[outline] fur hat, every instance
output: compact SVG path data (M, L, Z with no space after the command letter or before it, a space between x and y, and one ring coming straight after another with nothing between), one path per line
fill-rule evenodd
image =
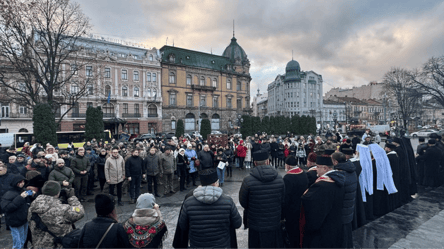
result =
M330 149L326 149L323 155L319 156L317 156L316 160L316 164L319 165L332 166L333 164L332 160L331 159L331 154L333 154L335 150Z
M254 161L264 161L268 159L269 159L269 157L268 152L260 150L255 152L254 152L252 156L253 156Z
M396 145L395 145L391 143L387 142L385 145L385 147L392 149L390 150L395 150L396 149Z
M101 216L105 216L109 214L114 211L115 206L114 199L108 195L102 194L97 194L95 198L95 207L97 215Z
M429 139L428 142L428 144L432 144L432 145L436 144L436 140L432 139Z
M294 156L288 156L285 163L286 164L290 166L295 166L299 163L298 162Z
M210 185L216 182L218 179L217 171L214 169L207 169L199 172L200 179L202 186L205 186Z
M55 196L60 193L61 187L59 183L55 181L51 180L48 180L43 186L42 190L42 194L50 196Z

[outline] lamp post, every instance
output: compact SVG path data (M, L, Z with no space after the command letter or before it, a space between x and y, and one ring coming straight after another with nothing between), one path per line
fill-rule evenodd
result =
M333 114L334 128L336 133L337 129L337 111L335 110Z
M238 118L237 116L238 120L238 133L240 133L241 126L243 121L244 121L241 114L238 114Z

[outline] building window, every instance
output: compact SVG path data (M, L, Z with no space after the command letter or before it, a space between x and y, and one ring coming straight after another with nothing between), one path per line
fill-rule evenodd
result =
M242 84L239 80L237 83L237 91L241 91L242 89Z
M78 75L78 68L76 64L72 64L71 67L71 73L74 75Z
M73 124L73 131L85 131L85 124Z
M153 80L151 81L156 82L157 82L156 75L156 73L153 73L152 78L153 76Z
M139 81L139 72L138 71L134 71L133 74L133 81Z
M150 97L151 97L151 89L147 89L147 96Z
M227 97L227 108L232 108L232 101L231 97Z
M27 114L28 113L27 109L28 108L24 106L20 106L19 109L19 113L22 114Z
M111 72L110 68L105 68L105 78L111 78Z
M122 70L121 73L121 79L123 80L127 80L128 79L128 75L127 70Z
M87 108L92 107L93 107L93 102L87 102Z
M79 93L79 87L77 83L72 83L71 86L71 92L72 94L76 94Z
M237 100L237 109L241 109L242 107L242 100L243 99L239 98Z
M200 84L201 86L205 86L205 78L203 75L200 79Z
M227 83L227 89L230 90L231 90L231 79L227 79L226 85Z
M93 84L88 84L87 87L87 95L93 95L94 93L94 91Z
M156 89L153 89L153 95L155 99L157 95L157 93Z
M111 89L110 85L106 85L105 88L105 96L110 96L111 94Z
M93 76L92 67L93 66L86 66L86 76L88 77L92 77Z
M157 117L157 106L153 104L150 104L148 107L148 117Z
M213 78L212 82L212 86L216 88L217 88L217 79L215 78Z
M107 103L102 106L103 109L104 117L110 118L108 117L114 117L115 115L114 110L114 106L111 104L110 104Z
M150 54L149 57L149 61L153 61L153 55Z
M147 73L147 82L150 82L151 80L151 73Z
M219 104L218 106L218 96L213 96L213 108L218 108Z
M174 72L170 72L169 75L169 83L171 84L175 84L176 80L175 73Z
M122 96L127 97L128 95L128 87L127 86L123 86L122 89Z
M176 129L176 122L177 121L173 120L171 122L171 129L174 130Z
M206 96L205 95L201 95L200 98L200 106L205 107L206 107Z
M173 93L173 92L168 95L170 95L169 98L169 105L172 106L176 106L177 102L176 104L176 93Z
M191 94L187 94L187 99L186 101L187 107L192 107L193 105L193 95Z
M127 131L131 134L139 134L139 123L128 123L126 126Z
M187 75L186 83L187 85L191 85L192 83L192 76L191 75Z
M139 88L138 87L134 87L134 97L139 97Z
M135 114L139 114L140 113L139 110L139 104L134 104L134 112Z
M80 108L79 107L79 103L77 102L73 105L72 110L72 114L75 114L72 116L78 117L79 115L78 116Z
M123 113L127 114L128 112L128 103L123 103Z

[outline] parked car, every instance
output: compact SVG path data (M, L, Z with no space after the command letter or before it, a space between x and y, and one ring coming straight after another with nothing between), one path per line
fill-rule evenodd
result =
M211 134L218 135L224 134L222 132L218 131L212 131Z
M444 129L442 129L437 132L436 133L440 136L442 136L444 133Z
M410 136L415 138L416 137L429 137L429 135L433 133L437 133L437 131L432 129L423 129L425 130L421 130L416 132L411 133Z
M141 135L134 139L134 142L141 142L145 140L146 139L148 141L152 139L154 139L157 137L153 134L145 134Z

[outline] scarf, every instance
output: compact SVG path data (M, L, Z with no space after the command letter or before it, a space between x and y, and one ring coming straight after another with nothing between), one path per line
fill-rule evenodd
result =
M384 190L384 186L385 186L389 194L397 193L398 192L394 184L393 178L393 174L391 169L389 160L386 153L384 149L383 149L377 144L370 144L369 146L376 161L377 173L377 189L380 190Z
M366 202L366 198L365 191L367 191L371 196L373 193L373 172L370 151L369 147L359 144L358 144L356 148L356 149L359 153L360 161L362 169L359 179L363 201L364 202Z
M136 248L141 248L145 247L151 243L155 236L166 228L166 224L165 224L164 220L160 219L150 224L144 225L137 225L135 221L136 217L133 217L128 220L124 223L124 228L128 236L130 244ZM143 215L144 211L140 212L135 211L133 216L136 214L136 216ZM162 237L162 242L167 236L167 232L165 232Z

